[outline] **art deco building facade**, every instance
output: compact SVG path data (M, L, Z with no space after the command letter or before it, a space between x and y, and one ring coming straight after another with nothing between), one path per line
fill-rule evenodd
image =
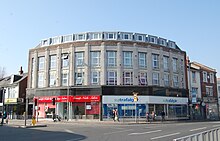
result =
M167 118L188 118L188 90L186 71L186 53L179 48L175 42L158 37L144 34L125 32L85 32L87 33L72 34L63 36L59 36L42 40L38 46L29 50L29 66L28 70L29 76L27 93L29 98L33 100L33 104L37 105L36 110L42 118L50 117L51 113L54 112L64 118L73 118L77 116L79 118L87 118L106 119L110 118L112 109L118 108L120 118L133 117L135 116L144 117L146 113L154 111L159 115L161 111L165 111ZM138 92L138 101L134 104L133 96L132 92ZM55 103L52 102L54 97Z

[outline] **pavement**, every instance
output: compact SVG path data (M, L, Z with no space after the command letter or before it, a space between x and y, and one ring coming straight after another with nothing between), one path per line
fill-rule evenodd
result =
M25 122L24 120L20 120L12 119L14 120L9 120L8 124L4 124L3 126L9 126L23 128L30 128L43 127L47 127L47 125L54 124L118 124L123 125L123 124L127 125L132 124L163 124L176 123L182 121L162 121L164 122L158 121L148 122L144 121L140 121L136 122L132 121L125 121L115 122L111 120L102 121L96 120L75 120L75 119L67 121L68 120L63 120L55 122L54 123L52 119L39 119L36 124L37 125L33 126L31 121L29 118L26 122L26 126L25 127ZM189 120L185 120L181 122L188 122L187 121Z

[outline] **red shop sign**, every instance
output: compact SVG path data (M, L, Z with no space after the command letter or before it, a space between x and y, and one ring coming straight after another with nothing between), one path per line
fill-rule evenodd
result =
M69 100L68 101L68 96L44 96L42 97L34 97L34 99L38 99L38 102L41 103L51 103L53 98L57 99L56 100L56 102L69 102L67 101L72 102L99 102L100 100L100 96L69 96Z

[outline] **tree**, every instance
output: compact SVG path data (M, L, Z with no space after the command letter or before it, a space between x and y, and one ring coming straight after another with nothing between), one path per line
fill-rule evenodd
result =
M0 79L4 77L6 73L5 68L6 67L1 67L0 65Z

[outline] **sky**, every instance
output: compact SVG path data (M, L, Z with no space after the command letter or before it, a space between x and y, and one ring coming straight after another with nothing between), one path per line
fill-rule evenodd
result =
M22 65L24 72L28 72L28 57L29 49L35 48L40 42L43 39L56 36L91 31L121 31L143 33L157 36L174 41L190 57L190 61L195 61L217 70L217 77L220 77L220 56L218 56L220 52L219 42L220 38L220 0L132 0L30 0L1 0L0 5L0 67L5 67L7 75L17 74Z

